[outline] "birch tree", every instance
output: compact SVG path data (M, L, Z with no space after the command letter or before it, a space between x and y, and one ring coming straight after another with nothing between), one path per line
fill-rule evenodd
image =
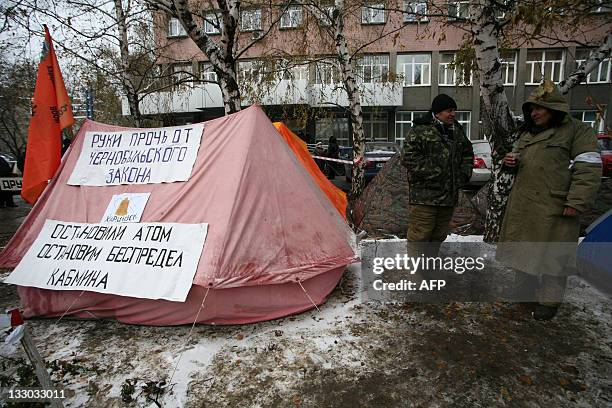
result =
M309 13L317 21L323 22L319 28L321 35L328 37L332 45L333 63L340 73L343 88L348 98L348 111L351 121L351 130L353 142L353 150L352 183L349 198L349 213L353 204L363 191L364 187L365 165L365 136L363 124L363 111L361 101L368 97L363 88L361 79L356 71L357 60L363 55L364 50L389 37L393 36L397 39L405 24L390 24L387 15L391 13L402 13L402 11L390 6L381 8L369 5L361 1L343 0L335 0L332 7L329 3L312 0L308 0L303 3ZM363 10L386 14L385 22L373 32L368 35L356 34L355 23L359 24ZM347 34L347 19L352 19L349 28L353 30L351 34ZM382 80L388 84L394 81L387 72L387 77ZM322 49L327 49L324 43Z
M504 155L510 151L518 136L515 131L517 124L509 106L501 73L500 44L511 39L518 34L507 32L518 25L528 24L519 30L519 38L540 38L555 39L559 44L563 41L553 32L560 20L554 19L541 21L542 16L546 17L551 14L538 14L543 10L536 8L528 9L526 4L479 0L471 2L469 16L469 24L472 36L470 42L475 52L475 60L484 109L481 113L487 134L491 135L490 141L493 154L493 181L488 196L488 207L484 239L488 242L497 242L508 196L514 180L512 173L502 171L501 161ZM601 61L610 56L612 41L612 31L608 31L598 50L594 53L563 81L559 85L561 92L566 93L585 79L588 74L598 66ZM571 14L567 10L555 16L567 25L562 30L562 34L572 36L573 27L579 27L577 19L585 16L583 8ZM505 20L500 18L500 6L506 14ZM554 5L546 4L543 11L547 12Z
M148 95L176 86L171 73L159 71L159 63L164 48L154 43L152 33L153 29L149 11L142 0L114 0L110 2L103 0L8 0L2 7L5 12L3 29L6 36L10 35L13 43L20 39L22 46L27 47L33 37L42 37L42 22L48 23L66 79L70 80L75 71L69 68L74 65L87 64L91 70L105 75L111 86L118 89L127 98L132 125L141 126L143 121L139 103Z
M178 19L189 36L208 59L217 77L223 100L225 115L240 111L242 98L238 80L237 63L239 58L246 54L254 45L264 40L267 35L274 30L283 13L292 2L287 3L279 7L274 7L274 3L248 3L237 0L213 0L201 2L189 2L185 0L146 0L150 7ZM251 36L241 35L240 22L240 12L243 5L251 6L256 5L265 6L268 12L268 23L255 38ZM213 38L206 29L207 25L218 32L218 40ZM203 14L198 10L204 10Z
M36 76L36 65L30 61L21 59L14 60L12 56L3 51L0 55L0 151L10 153L19 159L24 158L27 136L27 130L30 114L31 98L33 94Z

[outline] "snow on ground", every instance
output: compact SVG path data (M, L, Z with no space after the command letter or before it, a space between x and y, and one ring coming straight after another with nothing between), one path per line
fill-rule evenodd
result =
M360 263L351 266L327 302L315 310L273 321L241 326L196 326L188 339L191 326L167 327L130 326L107 320L36 319L28 322L33 338L45 360L52 364L53 379L76 394L63 402L68 407L158 406L147 395L166 407L198 407L333 406L344 407L365 406L550 406L612 406L612 342L611 301L580 280L572 279L566 302L557 318L550 322L536 322L504 303L448 303L436 305L400 302L366 302L361 292ZM0 283L0 307L16 306L18 299L13 287ZM165 390L158 398L142 389L147 383L159 386ZM480 242L483 238L451 236L449 242ZM131 402L122 402L122 390L133 398ZM129 387L133 379L138 379L132 393Z

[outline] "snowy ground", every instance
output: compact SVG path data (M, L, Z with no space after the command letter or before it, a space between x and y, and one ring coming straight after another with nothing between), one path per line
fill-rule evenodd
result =
M191 327L144 327L119 324L113 321L40 319L28 322L34 339L45 360L52 363L53 378L76 394L64 404L71 407L156 406L147 396L157 400L159 405L169 407L256 407L279 406L298 407L325 406L344 407L367 406L438 407L510 406L601 407L612 406L612 301L581 281L571 280L567 301L557 318L549 322L537 322L516 312L508 304L454 303L437 305L364 303L359 293L359 265L352 265L329 299L320 309L274 321L242 326L196 326L189 337ZM0 307L14 306L19 302L12 287L0 283ZM3 358L5 374L11 374L18 364L13 354L10 360ZM134 400L128 403L122 401L122 390ZM155 397L155 386L161 385L164 391ZM451 240L479 239L453 236ZM137 378L133 393L128 386Z

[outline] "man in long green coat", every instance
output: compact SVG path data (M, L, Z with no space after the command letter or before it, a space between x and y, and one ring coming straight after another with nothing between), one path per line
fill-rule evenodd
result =
M502 224L496 258L516 270L515 286L533 313L534 318L544 321L554 317L563 298L567 277L572 271L571 265L574 258L580 229L579 216L587 211L595 200L601 180L601 160L594 131L591 127L571 117L566 101L552 82L546 81L532 93L522 107L525 119L522 131L513 151L504 157L504 166L511 171L517 171L515 182L508 200L506 211Z

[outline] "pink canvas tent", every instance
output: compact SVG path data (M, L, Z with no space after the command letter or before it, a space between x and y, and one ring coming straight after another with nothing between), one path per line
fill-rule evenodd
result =
M298 160L259 107L252 107L238 113L207 122L191 177L187 182L96 187L66 185L81 151L85 131L114 131L122 128L89 121L85 122L51 183L0 256L0 267L15 267L38 235L46 219L91 223L99 223L112 195L124 193L151 193L140 222L209 223L208 235L186 303L146 299L80 291L58 291L19 286L18 290L26 317L62 315L67 309L70 316L85 318L114 318L124 323L154 325L171 325L188 324L194 321L206 293L206 301L197 319L198 323L221 324L240 324L276 318L306 310L324 302L339 280L347 264L356 261L355 255L348 242L350 231L341 216Z

